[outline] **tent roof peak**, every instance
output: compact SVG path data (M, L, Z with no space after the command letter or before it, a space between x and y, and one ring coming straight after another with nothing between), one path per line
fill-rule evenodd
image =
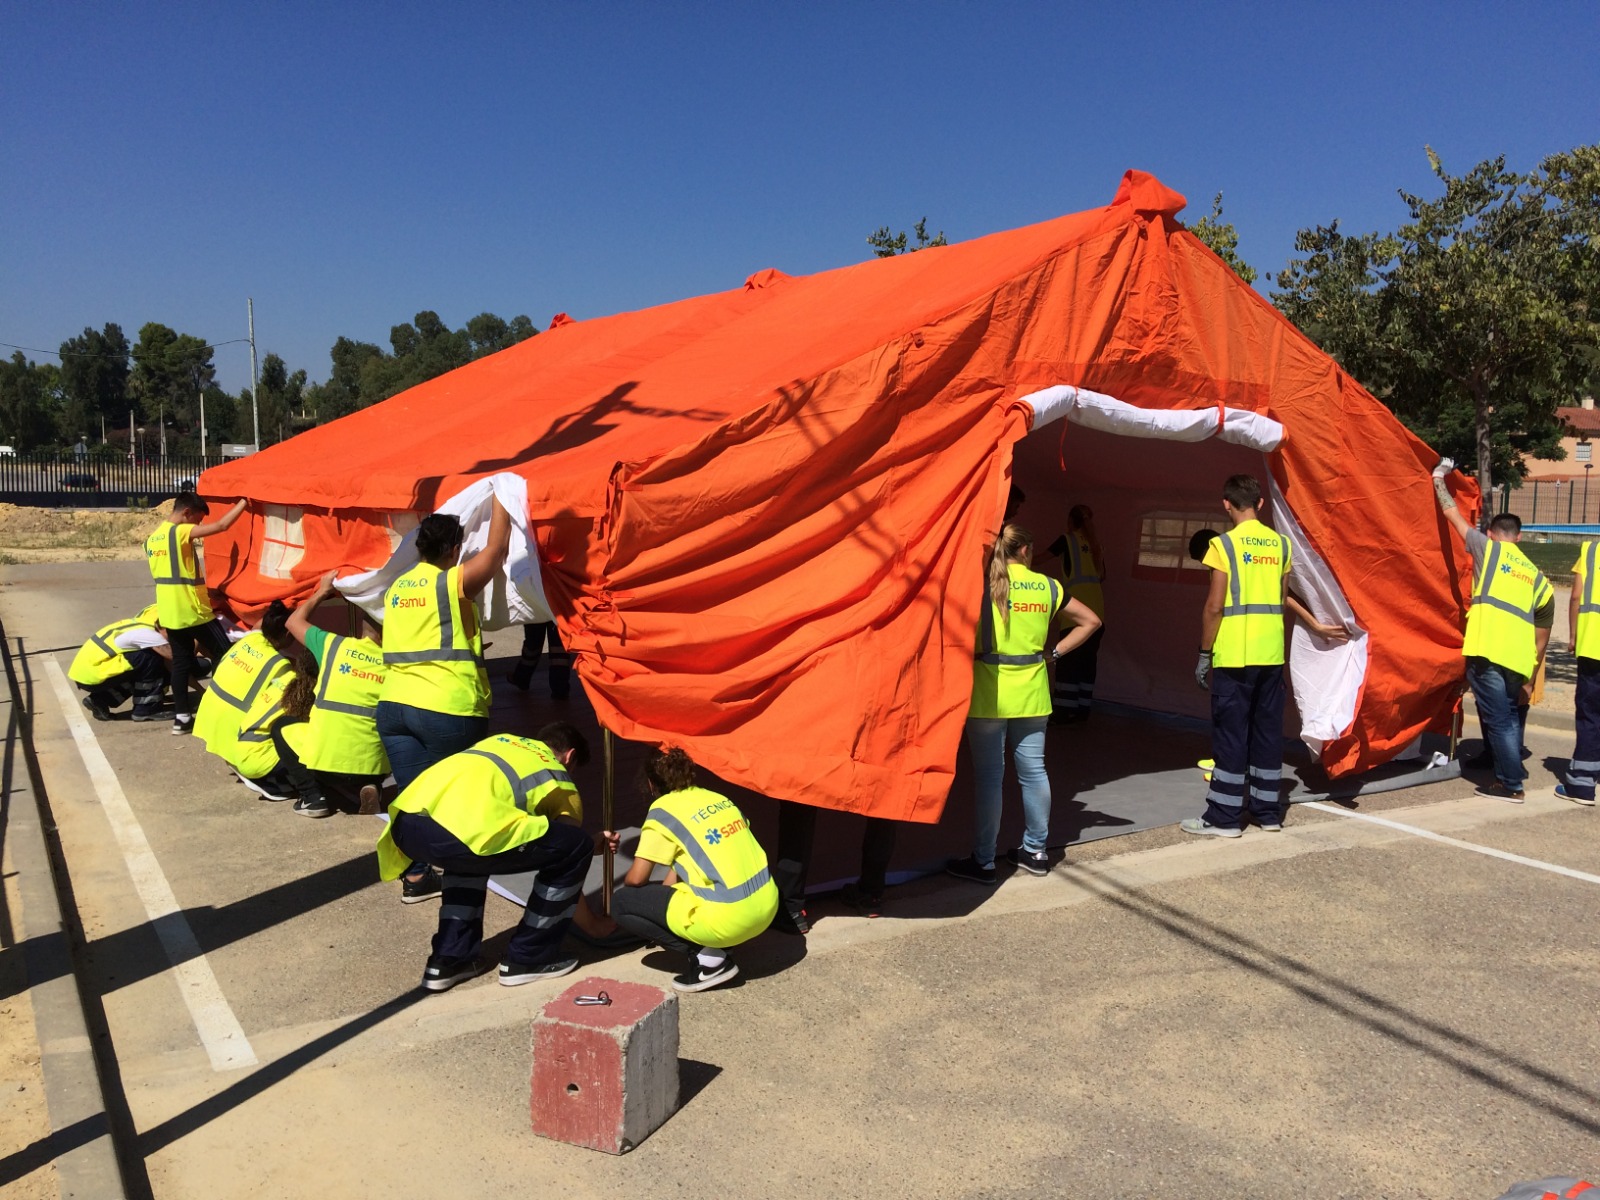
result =
M1153 175L1136 169L1130 169L1125 172L1111 206L1127 204L1132 206L1137 213L1173 217L1186 206L1187 200L1185 196L1165 185Z

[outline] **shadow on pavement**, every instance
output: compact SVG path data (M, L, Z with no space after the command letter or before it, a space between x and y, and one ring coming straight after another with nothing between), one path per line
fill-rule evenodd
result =
M1089 875L1079 875L1077 882L1103 901L1237 967L1287 989L1306 1000L1352 1022L1413 1049L1455 1071L1592 1135L1600 1135L1600 1118L1594 1116L1600 1093L1344 981L1176 906ZM1571 1104L1550 1099L1532 1090L1536 1084L1554 1089L1573 1099Z

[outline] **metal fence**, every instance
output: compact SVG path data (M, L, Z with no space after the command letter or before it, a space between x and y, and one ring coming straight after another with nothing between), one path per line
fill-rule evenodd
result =
M168 455L163 458L132 460L127 457L67 456L28 456L0 455L0 502L41 506L116 504L147 498L151 505L195 486L201 471L227 460L218 455Z
M1504 486L1496 488L1493 498L1493 512L1514 512L1527 525L1586 525L1600 523L1600 480L1591 487L1588 478L1566 480L1562 479L1528 480L1519 488Z

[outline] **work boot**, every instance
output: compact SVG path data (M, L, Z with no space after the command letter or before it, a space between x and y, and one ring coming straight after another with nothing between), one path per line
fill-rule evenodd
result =
M109 722L113 720L112 713L108 707L91 695L85 695L82 701L84 707L91 713L95 720L103 722Z

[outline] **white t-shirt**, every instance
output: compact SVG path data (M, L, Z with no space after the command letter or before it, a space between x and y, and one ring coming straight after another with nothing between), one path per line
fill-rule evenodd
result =
M169 640L161 633L146 626L136 626L117 634L113 639L114 645L120 650L127 652L143 649L153 649L166 646Z

